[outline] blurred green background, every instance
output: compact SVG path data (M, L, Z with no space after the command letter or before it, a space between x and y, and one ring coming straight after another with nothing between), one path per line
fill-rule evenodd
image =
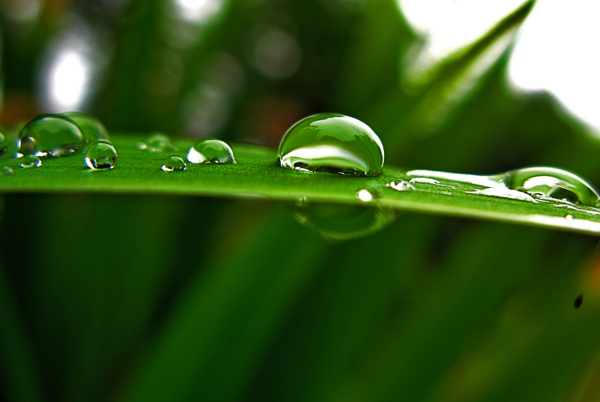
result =
M12 401L533 401L600 401L600 270L594 255L597 238L501 224L401 213L395 223L370 237L335 243L293 221L290 206L263 201L150 196L4 194L0 243L0 399ZM412 84L404 78L423 40L413 31L394 0L45 0L4 0L0 3L3 91L1 122L6 128L44 112L86 111L100 118L112 132L167 132L170 136L215 137L276 147L283 133L295 121L314 112L337 112L360 118L378 132L386 149L386 163L403 167L486 174L531 165L551 165L577 172L592 183L600 184L600 143L583 124L568 116L550 94L517 94L508 83L506 73L511 47L504 46L475 76L471 68L491 53L487 50L528 15L530 4L459 55L451 56ZM573 310L573 300L591 277L582 308Z

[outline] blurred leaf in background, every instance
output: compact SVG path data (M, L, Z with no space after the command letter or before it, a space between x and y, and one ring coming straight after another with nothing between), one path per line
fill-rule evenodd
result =
M529 228L408 214L370 237L334 243L293 221L290 206L254 200L238 201L186 197L4 194L0 237L0 394L4 400L23 401L187 400L386 401L410 400L597 401L600 381L600 264L593 258L597 239ZM551 165L577 172L593 183L600 183L597 102L597 72L591 40L598 37L590 1L570 5L550 0L508 2L384 0L3 0L0 4L2 43L2 125L8 129L43 112L86 111L100 118L110 130L255 142L275 147L290 124L313 112L336 112L355 116L373 127L384 143L387 163L406 167L474 173L493 173L530 165ZM580 310L572 309L573 298L586 287L586 300ZM534 35L542 21L552 25L552 35ZM515 87L553 92L516 92ZM548 49L548 59L533 52ZM559 84L565 76L577 84Z

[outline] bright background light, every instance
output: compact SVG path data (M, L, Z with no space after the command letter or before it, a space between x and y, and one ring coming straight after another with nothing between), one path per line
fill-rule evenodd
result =
M517 90L538 91L546 90L553 94L566 109L584 122L600 131L600 52L598 44L600 37L600 2L596 0L580 0L569 2L558 0L539 0L522 28L509 65L509 80Z

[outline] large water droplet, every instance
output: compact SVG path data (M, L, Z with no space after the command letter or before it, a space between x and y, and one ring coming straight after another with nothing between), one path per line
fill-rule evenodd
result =
M101 140L106 140L110 141L109 135L107 130L103 124L97 119L91 116L84 113L78 112L67 112L62 115L67 117L77 124L81 130L84 136L88 143L92 143Z
M234 164L236 163L233 152L228 144L220 140L212 138L208 138L199 141L192 147L190 149L187 156L188 161L192 163L229 164Z
M384 151L383 146L379 138L369 126L359 120L345 115L329 113L323 113L307 117L294 124L285 134L280 143L278 151L278 163L281 167L307 171L320 171L348 175L375 176L381 172L384 161Z
M117 165L118 156L117 152L113 144L105 140L99 140L87 147L85 158L85 163L90 169L99 170L113 169Z
M187 168L185 161L181 157L177 156L171 156L165 160L161 167L161 170L170 172L179 171L185 171Z
M146 142L142 142L138 143L138 148L144 150L152 152L165 152L177 150L175 146L171 144L169 137L163 133L158 132L151 135Z
M564 201L575 204L579 204L587 206L597 206L600 198L598 194L593 187L577 175L561 169L549 167L531 167L510 171L500 175L501 181L508 189L525 192L536 198L547 198Z
M83 135L79 127L72 121L65 117L57 115L42 115L29 122L21 131L19 137L19 154L24 155L35 155L41 157L59 157L68 155L82 150L85 142Z
M26 169L39 167L43 165L41 160L38 156L34 155L27 155L22 158L21 159L19 167L26 168Z

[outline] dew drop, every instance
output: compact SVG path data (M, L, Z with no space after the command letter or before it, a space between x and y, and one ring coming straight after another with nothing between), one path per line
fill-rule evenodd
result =
M574 220L572 219L574 219L572 215L568 214L566 216L565 214L565 219L570 222Z
M369 190L365 189L362 189L358 191L356 195L358 199L364 202L369 202L373 201L375 197L374 196Z
M574 204L578 204L588 206L597 206L600 199L598 194L593 187L577 175L561 169L549 167L530 167L507 172L499 176L503 184L510 189L524 192L538 199L550 199L564 201Z
M21 160L20 167L28 169L31 168L36 168L42 166L42 162L40 158L38 156L34 155L27 155L21 158Z
M86 150L85 159L85 163L90 169L97 170L106 170L115 168L118 158L117 152L113 144L105 140L99 140L88 146Z
M321 113L304 118L293 125L284 135L279 145L278 154L278 163L280 167L306 171L327 172L345 175L376 176L380 174L384 161L384 151L383 146L379 138L369 126L359 120L345 115L329 113Z
M13 169L7 166L1 166L0 169L0 175L7 176L13 175L14 173Z
M579 294L576 298L573 305L575 309L577 309L582 305L583 299L583 294Z
M391 188L397 191L406 191L415 190L415 187L410 182L403 180L396 180L386 184L386 188L387 187Z
M142 150L146 150L152 152L165 152L172 151L176 150L176 147L172 145L170 139L166 134L158 132L151 135L146 142L142 142L138 143L138 148Z
M60 157L72 154L82 150L85 142L83 135L79 127L67 117L49 114L40 116L30 121L21 131L19 136L18 151L20 155L35 155L39 157Z
M82 132L88 143L93 143L99 140L110 140L108 132L104 125L97 119L87 114L79 112L68 112L61 114L74 122L75 122Z
M228 144L220 140L212 138L207 138L197 142L189 151L187 157L188 161L197 164L201 163L216 164L233 164L237 163L234 157L234 153Z
M169 172L180 171L185 171L187 168L187 166L183 158L182 158L178 156L171 156L165 160L161 167L161 170Z

